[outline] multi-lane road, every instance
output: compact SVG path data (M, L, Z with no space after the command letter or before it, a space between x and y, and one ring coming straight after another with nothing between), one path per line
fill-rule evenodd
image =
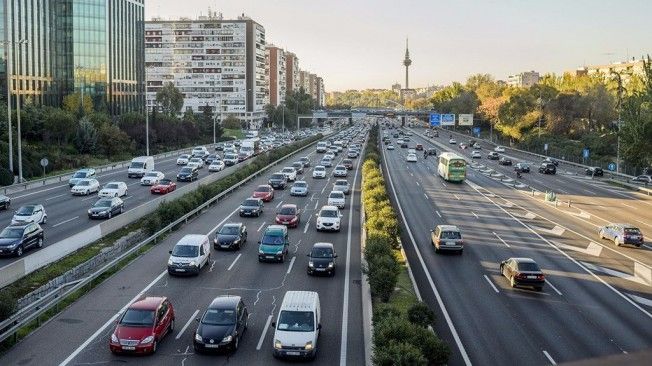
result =
M238 205L250 195L256 186L267 182L268 174L247 184L169 237L99 286L21 342L0 358L0 364L43 365L72 365L107 364L118 362L145 365L223 364L256 365L278 363L272 356L273 330L270 324L287 290L316 290L321 297L322 327L315 363L326 365L340 364L359 365L364 364L362 321L360 253L359 238L360 229L359 160L347 178L354 189L352 194L348 195L340 233L316 232L315 215L326 202L335 180L331 177L324 179L311 179L312 169L321 157L311 152L312 166L300 177L308 181L311 190L307 197L291 197L288 189L277 191L273 201L266 204L261 218L238 218ZM147 295L167 296L176 309L176 330L163 340L154 356L145 358L111 355L108 344L118 312L135 299ZM229 294L242 296L250 313L247 330L237 352L229 356L198 355L193 352L192 339L196 325L195 318L202 313L214 297ZM223 223L243 221L248 229L248 241L240 251L212 251L212 263L199 276L186 278L170 277L166 271L168 252L181 237L190 233L214 234ZM273 224L276 208L284 203L295 203L302 209L301 222L298 228L289 230L291 246L289 259L283 264L259 263L257 242L267 225ZM306 272L308 252L315 242L332 242L338 255L337 274L333 277L309 277ZM287 161L288 165L301 155L297 155Z

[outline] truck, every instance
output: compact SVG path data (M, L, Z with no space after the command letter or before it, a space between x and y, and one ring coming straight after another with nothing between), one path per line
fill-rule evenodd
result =
M256 137L254 138L250 138L242 141L239 153L242 154L246 154L247 157L251 157L259 154L260 152L260 138Z

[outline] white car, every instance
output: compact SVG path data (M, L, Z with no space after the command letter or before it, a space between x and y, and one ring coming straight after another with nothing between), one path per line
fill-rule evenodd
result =
M218 172L224 169L225 167L225 163L221 160L215 160L209 165L208 170L210 172Z
M165 178L165 176L162 172L158 171L153 171L146 173L141 179L141 185L157 185L160 181L160 180Z
M322 165L318 165L314 167L312 175L313 178L325 178L326 176L326 168Z
M408 149L408 155L411 154L415 154L416 156L416 150L411 148L412 149Z
M417 158L416 154L412 153L407 155L406 160L408 162L417 162Z
M195 158L191 158L189 161L189 163L195 163L198 165L198 169L202 169L204 166L204 161L202 158L198 158L199 157Z
M394 150L395 149L393 145L391 145L391 144L387 146L387 150Z
M482 149L481 145L480 144L476 142L472 147L474 147L472 148L478 150Z
M495 152L505 152L505 148L502 146L496 146L494 149Z
M128 192L127 186L125 182L109 182L99 191L98 196L101 197L119 197L126 196Z
M281 171L282 174L284 174L288 181L295 181L296 179L297 173L295 168L293 167L284 167Z
M475 150L476 151L472 151L471 157L474 159L476 158L481 159L481 153L479 151Z
M316 226L317 231L327 230L334 231L340 231L340 227L342 215L337 207L328 205L322 207L317 215Z
M100 188L99 182L95 179L80 179L76 185L72 187L71 192L74 195L88 195L92 193L99 192Z
M72 187L78 183L81 179L90 178L94 178L95 176L95 169L91 168L86 168L88 169L82 169L77 171L69 180L69 187Z
M320 164L321 165L325 167L331 167L333 166L332 159L329 158L325 156L325 157L321 159Z
M190 155L187 154L183 154L179 156L176 162L177 165L187 165L190 159Z
M26 205L22 206L17 210L12 218L11 223L13 225L19 225L36 222L34 223L45 224L47 221L47 215L43 206L39 204L33 204L31 205Z
M346 198L344 192L340 191L331 191L328 197L328 205L333 206L335 206L341 209L345 207Z
M346 167L343 165L338 165L334 168L333 172L333 176L338 177L345 177L348 175L348 171Z
M456 140L452 138L450 139L449 140L449 144L457 144Z
M195 162L188 162L190 163L186 164L186 167L189 167L193 169L198 171L199 169L199 164Z

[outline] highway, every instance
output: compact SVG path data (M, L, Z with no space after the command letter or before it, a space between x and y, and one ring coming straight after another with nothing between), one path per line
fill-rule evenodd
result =
M315 230L315 214L325 203L334 182L333 178L317 180L311 178L312 169L320 157L313 152L309 153L313 165L301 176L309 182L310 192L307 197L290 197L288 189L277 191L273 201L265 204L264 214L259 218L238 218L238 206L260 184L265 184L273 171L252 181L183 227L63 311L0 358L0 364L43 365L77 365L123 363L143 365L186 365L233 364L244 365L281 364L272 357L273 328L269 324L276 315L284 294L288 290L316 290L321 297L322 327L315 363L319 365L347 364L364 365L362 325L360 250L358 237L360 232L360 159L355 160L356 165L347 178L354 188L343 211L342 228L340 233L322 233ZM114 356L109 352L108 343L118 313L128 304L143 295L170 297L176 313L176 329L160 343L157 353L151 357ZM247 330L237 352L232 355L201 355L193 353L192 340L196 326L195 317L202 313L214 297L229 294L242 296L250 314ZM212 264L197 277L181 278L168 276L166 269L168 252L182 236L192 233L206 233L212 236L223 223L243 221L248 229L248 241L240 251L212 251ZM284 203L296 203L303 210L300 227L290 230L290 255L284 264L259 263L257 242L267 224L273 224L276 208ZM306 272L308 251L315 242L332 242L338 255L335 277L309 277ZM300 155L288 159L288 165Z
M481 162L486 168L468 168L467 182L460 184L444 182L437 174L436 158L418 155L418 163L405 163L406 149L384 150L386 176L393 187L392 197L404 222L403 244L423 298L438 315L436 329L454 350L450 364L504 364L535 365L565 362L592 357L631 352L650 347L649 331L652 327L652 301L650 275L651 252L649 248L618 247L597 239L598 209L605 210L603 219L638 219L649 224L649 201L638 194L600 185L595 182L564 175L545 176L534 171L524 179L538 190L568 191L561 198L571 197L571 208L544 203L541 195L519 187L519 182L501 182L499 178L484 175L481 171L488 167L509 177L513 176L512 167L503 168L485 158L490 146L483 145ZM547 284L541 293L525 289L512 289L499 272L499 262L510 257L530 257L536 260L546 275ZM461 228L465 241L464 255L434 254L429 231L439 224L453 224ZM439 152L449 150L470 158L470 151L448 144L448 134L432 139L419 136L423 129L413 129L410 146L421 142L426 148L435 147ZM582 194L583 190L592 190L596 195ZM636 209L617 203L623 201ZM591 205L605 207L595 209Z

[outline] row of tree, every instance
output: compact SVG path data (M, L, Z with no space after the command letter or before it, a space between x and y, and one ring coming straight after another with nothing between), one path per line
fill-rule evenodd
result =
M312 111L318 107L315 100L301 88L300 90L286 94L285 103L278 106L274 106L270 104L265 106L265 110L267 117L267 125L263 127L282 129L284 125L286 129L296 129L298 116L303 115L312 114ZM304 128L306 126L305 121L301 123Z

